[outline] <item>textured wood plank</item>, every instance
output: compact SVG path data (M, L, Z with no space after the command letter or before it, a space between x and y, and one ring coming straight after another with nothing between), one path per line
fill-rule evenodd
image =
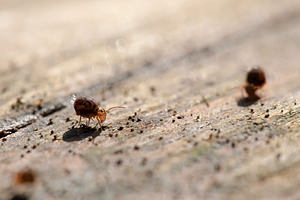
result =
M0 8L0 49L1 53L0 74L0 178L0 199L8 199L17 194L24 195L31 199L248 199L298 199L299 177L300 91L299 69L300 35L300 4L299 0L277 1L265 0L257 1L221 0L199 1L195 0L153 1L130 0L94 1L4 1ZM103 130L73 127L77 120L72 105L73 95L93 97L104 108L117 105L127 106L125 110L112 111L105 122ZM239 88L243 85L247 69L257 64L266 70L268 85L261 91L262 99L250 105L243 104ZM35 176L34 183L20 181L20 174L27 170Z

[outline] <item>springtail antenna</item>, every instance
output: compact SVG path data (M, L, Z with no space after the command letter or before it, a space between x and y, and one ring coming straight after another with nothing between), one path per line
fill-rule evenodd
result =
M118 106L114 106L116 107L112 107L106 110L106 112L108 112L113 109L118 108L124 108L126 107Z

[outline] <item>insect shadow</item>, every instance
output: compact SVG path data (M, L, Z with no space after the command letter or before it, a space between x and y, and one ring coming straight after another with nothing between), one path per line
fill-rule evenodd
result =
M252 105L256 103L260 98L259 96L255 95L255 96L251 98L247 97L245 97L238 99L237 104L239 106L243 107L247 107Z
M102 131L102 129L98 129L84 126L83 127L75 128L73 128L69 130L63 134L63 141L68 142L79 141L89 137L95 138L100 135L100 134Z

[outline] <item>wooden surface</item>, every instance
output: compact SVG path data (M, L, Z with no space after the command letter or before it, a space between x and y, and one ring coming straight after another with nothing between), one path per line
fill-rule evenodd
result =
M100 1L93 0L37 1L3 0L0 5L0 164L0 200L21 196L31 199L218 199L299 199L300 175L300 68L299 64L300 40L300 0L277 1L271 0L174 0L170 1L122 0ZM127 109L112 111L104 123L104 130L74 126L78 119L72 106L73 96L88 96L94 98L104 108L120 105ZM267 85L259 92L263 99L250 104L242 99L241 89L248 69L257 65L263 67L267 75ZM97 125L95 120L90 127Z

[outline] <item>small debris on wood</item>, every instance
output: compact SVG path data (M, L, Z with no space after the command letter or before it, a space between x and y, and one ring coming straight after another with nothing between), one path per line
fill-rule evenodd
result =
M30 169L26 169L26 170L21 171L16 174L15 180L16 184L31 184L35 182L36 177L35 173L31 170Z
M29 200L29 199L26 195L22 194L16 194L9 199L11 200Z
M117 150L113 153L116 154L122 154L123 152L123 150L121 149Z
M204 96L202 96L201 104L202 103L204 103L206 106L207 107L211 106L210 105L208 102L207 98Z
M232 149L233 147L234 149L236 145L233 141L231 144Z
M52 140L52 141L56 141L57 140L57 136L55 134Z
M18 110L24 108L24 102L22 101L22 97L19 97L17 98L15 103L11 105L11 109L14 110Z
M47 126L49 126L53 124L53 122L51 118L50 117L48 124L47 122Z
M38 110L41 110L43 107L42 108L43 100L44 99L41 99L37 101L34 105Z
M119 166L121 166L123 162L124 161L120 159L116 161L116 165Z
M154 86L151 86L149 89L152 95L155 95L156 89Z

